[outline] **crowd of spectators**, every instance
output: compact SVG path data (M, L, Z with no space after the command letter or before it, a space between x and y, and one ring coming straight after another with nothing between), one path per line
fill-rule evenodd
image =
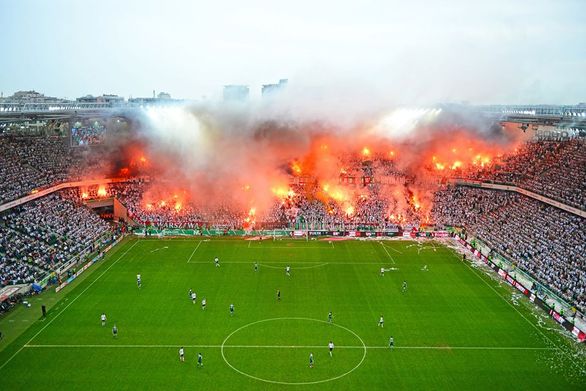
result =
M516 153L505 156L500 160L481 170L469 173L470 177L478 180L509 184L513 184L586 211L586 139L576 138L571 140L559 141L552 141L546 140L529 142L521 147Z
M449 187L437 192L432 212L436 223L465 227L468 233L487 243L493 250L512 261L517 266L570 302L574 303L583 313L586 309L586 219L545 204L529 197L515 193L464 187Z
M104 160L98 150L91 154L86 150L70 147L70 142L67 137L53 136L19 136L9 135L0 137L0 205L22 197L34 191L68 181L73 181L95 176L91 173L99 173L103 175L111 169L110 162Z
M71 135L72 145L79 146L84 146L89 145L98 144L102 143L105 137L106 133L106 127L98 123L95 123L89 126L82 126L78 124L78 126L74 126L71 130Z
M0 184L0 204L19 198L38 188L45 187L64 181L68 178L69 168L73 165L74 160L68 149L67 139L60 137L16 137L9 136L0 138Z
M0 215L0 285L31 282L46 272L54 270L76 256L94 250L97 242L107 236L111 231L109 224L102 220L94 213L86 207L79 206L68 200L61 194L53 194L11 209Z
M149 225L161 228L189 228L210 227L228 229L267 228L295 228L328 229L388 228L395 227L399 221L419 222L419 216L414 208L406 208L407 212L402 216L391 217L388 211L397 209L397 199L390 197L385 197L379 185L374 183L362 188L359 193L347 195L348 199L341 202L326 197L316 188L311 189L300 185L292 185L288 195L275 198L274 203L267 208L259 211L233 205L219 200L209 205L197 205L188 201L178 201L173 198L160 200L149 201L145 195L150 188L165 185L136 180L123 183L111 184L104 187L102 197L115 197L128 209L130 217L139 225ZM71 200L78 200L82 197L97 197L97 187L85 189L85 193L76 190L71 195Z

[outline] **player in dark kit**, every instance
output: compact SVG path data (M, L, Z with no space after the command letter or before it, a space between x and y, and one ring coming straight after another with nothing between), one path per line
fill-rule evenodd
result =
M282 300L281 299L281 293L279 289L278 288L276 292L277 300L278 301Z

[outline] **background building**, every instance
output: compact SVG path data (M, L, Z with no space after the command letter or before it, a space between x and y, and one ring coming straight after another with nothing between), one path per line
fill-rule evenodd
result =
M262 97L265 98L269 98L274 96L284 91L287 85L288 81L288 79L280 79L278 83L276 84L266 84L262 86Z
M76 99L76 102L85 103L108 103L112 105L112 106L124 104L124 97L112 94L102 94L104 95L95 97L91 95L87 95Z
M245 85L224 85L223 96L224 101L236 101L243 102L248 100L249 96L249 87Z

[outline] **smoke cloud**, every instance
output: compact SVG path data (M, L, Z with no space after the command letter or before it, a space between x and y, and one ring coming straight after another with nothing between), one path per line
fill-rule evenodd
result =
M428 220L434 190L445 178L456 176L464 170L491 164L496 157L515 148L521 140L518 134L505 131L498 123L456 106L417 108L400 107L384 109L382 105L328 105L320 99L297 99L285 94L270 101L246 104L203 104L147 108L134 118L130 131L109 138L101 151L111 175L149 175L151 179L150 189L145 195L145 204L173 196L183 205L190 204L203 208L227 208L245 213L251 210L259 217L294 193L305 192L305 196L353 215L358 200L374 196L384 200L388 206L388 217L392 220Z

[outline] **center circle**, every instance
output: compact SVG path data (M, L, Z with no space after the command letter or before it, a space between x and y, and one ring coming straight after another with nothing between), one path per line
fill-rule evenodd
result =
M240 327L229 334L223 341L221 347L221 355L226 364L235 371L243 375L256 380L274 384L293 385L306 385L323 383L339 379L351 373L359 367L364 361L366 357L367 348L360 336L350 329L336 323L330 323L326 321L317 319L300 317L280 317L278 318L270 318L249 323ZM352 335L360 344L356 346L345 346L345 348L354 348L362 350L362 355L359 362L353 367L338 375L328 377L323 379L306 381L284 381L269 379L265 377L256 376L244 370L238 368L230 362L226 356L225 351L231 347L238 348L265 349L303 349L311 351L313 349L323 349L324 352L328 351L327 344L328 341L324 341L323 345L301 346L273 345L227 345L227 342L237 334L245 331L249 327L270 322L279 322L282 321L288 321L297 322L301 321L314 322L337 328L338 332L341 330Z

